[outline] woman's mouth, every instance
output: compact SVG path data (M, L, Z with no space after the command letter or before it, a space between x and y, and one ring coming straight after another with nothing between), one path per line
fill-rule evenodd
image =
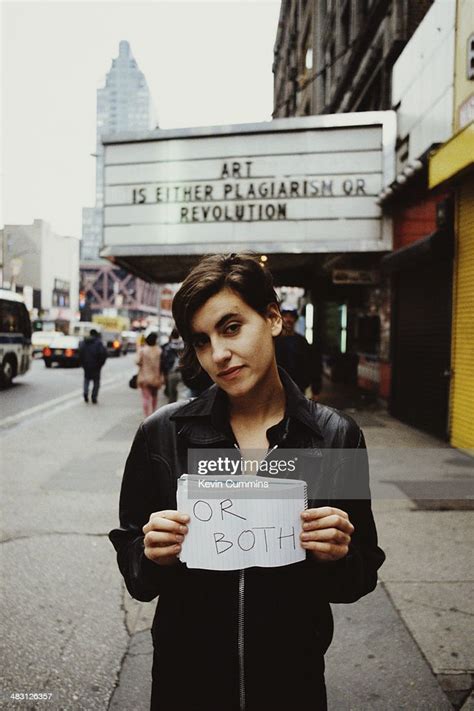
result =
M218 372L218 377L226 381L231 380L237 377L243 368L243 366L235 366L237 367L230 368L226 370L219 373Z

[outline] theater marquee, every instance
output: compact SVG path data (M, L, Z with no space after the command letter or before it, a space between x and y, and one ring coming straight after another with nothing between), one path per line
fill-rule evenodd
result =
M393 112L369 112L276 120L270 123L177 130L157 130L138 137L122 136L105 139L105 161L104 256L163 255L193 255L239 248L275 253L359 251L383 251L391 248L391 233L376 202L377 193L393 178L395 121Z

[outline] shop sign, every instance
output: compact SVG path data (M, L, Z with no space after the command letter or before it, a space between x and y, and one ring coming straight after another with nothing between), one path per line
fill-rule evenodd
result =
M336 269L335 269L332 272L332 280L334 284L374 285L380 283L380 273L375 270Z

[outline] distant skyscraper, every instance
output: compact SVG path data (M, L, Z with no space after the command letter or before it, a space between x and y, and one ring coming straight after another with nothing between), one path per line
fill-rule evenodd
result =
M96 207L83 208L81 260L99 260L102 231L102 210L104 202L103 187L103 147L101 142L102 136L116 133L145 131L156 126L152 101L146 80L131 52L128 41L121 41L119 47L119 56L112 61L112 66L106 77L105 86L97 90L96 149Z

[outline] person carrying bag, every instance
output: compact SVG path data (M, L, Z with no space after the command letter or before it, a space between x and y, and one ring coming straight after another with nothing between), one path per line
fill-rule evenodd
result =
M141 392L144 414L146 418L155 411L157 406L158 392L163 383L163 377L161 371L161 349L157 344L157 334L153 332L145 338L145 344L140 350L135 361L139 367L136 383Z

